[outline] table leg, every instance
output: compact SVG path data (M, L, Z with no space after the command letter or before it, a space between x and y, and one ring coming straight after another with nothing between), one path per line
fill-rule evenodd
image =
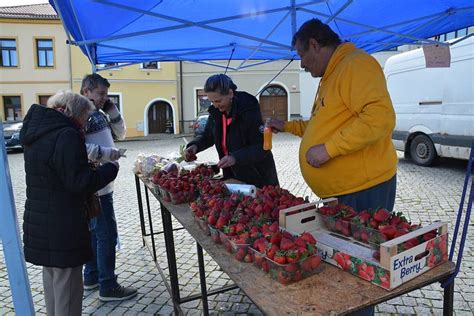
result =
M164 205L160 202L161 215L162 215L163 228L167 257L171 288L172 292L172 296L175 306L175 313L178 314L178 311L175 305L180 303L180 297L178 279L177 269L176 262L175 249L173 235L173 229L172 224L171 215Z
M198 244L200 243L196 243L197 247L198 263L199 267L200 281L202 299L203 307L203 314L207 316L209 315L208 302L207 288L206 281L205 269L203 256L203 252L202 247Z
M142 236L142 240L143 246L145 246L145 242L143 238L144 238L146 234L144 220L143 206L142 201L141 190L140 179L135 174L135 178L136 190L137 194L138 206L140 221L141 230Z
M452 316L453 314L454 291L454 279L449 285L445 287L444 292L443 312L443 316Z
M148 190L146 186L145 189L145 193L147 208L149 224L150 229L150 233L152 244L153 254L153 258L156 263L157 260L156 249L155 245L155 241L153 228L151 212L149 198Z

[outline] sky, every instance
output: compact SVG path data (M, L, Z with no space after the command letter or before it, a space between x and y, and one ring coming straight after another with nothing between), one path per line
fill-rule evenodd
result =
M33 4L46 3L49 1L47 0L0 0L0 7L7 6L11 6L24 5Z

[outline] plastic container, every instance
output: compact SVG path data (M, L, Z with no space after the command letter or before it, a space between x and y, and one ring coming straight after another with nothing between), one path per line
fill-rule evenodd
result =
M296 263L282 264L277 263L267 257L266 259L269 265L269 273L272 278L282 284L285 285L296 282L322 271L321 262L321 258L318 254L314 254Z
M207 222L204 220L198 217L193 214L194 219L198 225L204 232L208 237L210 234L209 226Z
M234 254L238 254L235 258L240 261L244 261L245 257L249 252L248 250L250 246L250 244L237 244L236 241L237 236L229 236L222 232L220 232L221 241L224 247L229 253ZM241 257L239 256L244 255ZM246 259L249 260L249 258Z
M170 202L173 204L182 204L191 202L195 200L197 195L196 192L192 191L179 191L175 193L173 193L169 192L170 198Z
M318 214L327 230L332 231L347 237L350 237L352 233L351 232L351 223L349 220L345 220L341 217L324 215L319 213Z
M359 223L353 223L352 221L351 225L352 237L357 240L361 241L372 246L376 248L381 244L388 240L385 235L380 232L380 231L370 227L364 225Z
M171 202L171 197L169 192L161 187L158 187L160 195L163 200L163 201L167 202Z
M267 259L266 254L264 253L262 253L250 247L249 246L249 250L253 258L253 262L256 267L266 273L268 273L270 269L269 262Z
M222 243L221 238L220 231L216 228L213 226L209 224L208 226L212 240L217 244L221 244Z

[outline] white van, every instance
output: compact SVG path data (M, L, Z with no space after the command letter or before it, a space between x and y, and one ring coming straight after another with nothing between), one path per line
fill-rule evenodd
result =
M474 137L474 35L451 46L451 66L447 68L426 68L424 55L422 49L417 49L390 57L387 61L384 68L388 87L397 117L396 127L392 137L396 149L405 152L405 157L410 158L418 165L428 166L432 164L438 156L464 159L468 159L472 142Z

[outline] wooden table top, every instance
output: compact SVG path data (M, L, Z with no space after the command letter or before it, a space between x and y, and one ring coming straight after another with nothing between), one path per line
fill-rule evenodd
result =
M169 211L224 271L265 314L272 315L318 315L336 315L345 314L372 305L380 303L443 279L454 271L455 265L451 261L441 265L390 291L383 289L324 262L321 265L322 269L320 273L289 285L283 285L274 280L252 264L239 262L220 245L215 244L199 227L193 217L189 204L173 205L171 203L161 202Z

